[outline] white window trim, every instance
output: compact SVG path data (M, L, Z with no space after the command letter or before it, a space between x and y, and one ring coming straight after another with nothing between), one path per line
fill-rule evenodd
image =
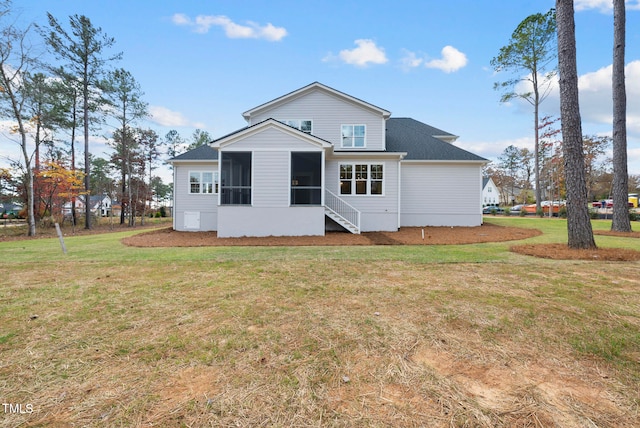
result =
M188 173L188 193L192 195L214 195L218 194L219 178L219 174L218 170L189 170ZM205 173L211 173L213 181L212 186L212 192L203 192L204 187L203 184L202 175ZM192 174L199 174L199 184L200 192L191 192L191 178Z
M341 124L340 129L340 147L344 149L350 149L361 150L367 148L367 124L352 124L346 123L348 124ZM353 145L354 139L356 135L352 136L352 146L344 146L344 141L342 133L342 129L346 126L349 126L354 128L358 126L364 127L364 141L362 147L357 147Z
M340 162L338 166L338 184L337 195L341 197L353 196L354 197L381 197L385 196L387 168L385 162L364 162L352 161L350 162ZM341 193L340 184L341 183L340 172L343 165L350 165L352 168L352 177L350 181L352 182L352 194L345 194ZM379 194L371 194L371 165L382 165L382 192ZM359 194L355 193L356 183L356 165L367 165L366 194Z
M297 129L303 132L307 133L301 129L301 124L303 121L307 121L311 123L311 128L309 132L308 133L309 134L313 135L313 120L309 119L285 119L280 122ZM292 124L292 122L297 122L297 126L296 124Z

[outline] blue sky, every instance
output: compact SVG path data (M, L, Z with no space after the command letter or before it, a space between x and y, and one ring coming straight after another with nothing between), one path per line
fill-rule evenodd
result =
M141 86L153 116L148 125L163 136L172 128L187 138L197 128L207 130L215 139L246 125L240 113L315 81L317 81L391 111L393 117L411 117L460 136L455 144L494 161L508 145L533 148L533 113L530 105L517 102L501 104L492 84L506 77L494 74L489 62L507 42L514 29L529 14L548 11L556 3L552 0L479 1L475 0L351 1L219 0L215 1L67 0L14 0L14 7L21 21L45 24L47 11L66 24L70 14L84 14L116 40L115 51L123 51L123 60L113 65L130 71ZM610 0L575 0L583 134L611 134L611 77L613 22ZM627 2L627 73L629 173L640 174L640 5L635 0ZM559 101L555 90L541 106L541 114L559 115ZM104 156L105 146L96 137L91 152ZM0 138L0 156L8 155L12 145Z

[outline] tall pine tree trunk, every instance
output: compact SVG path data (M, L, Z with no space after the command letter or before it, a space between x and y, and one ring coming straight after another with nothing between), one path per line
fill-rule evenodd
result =
M626 112L625 63L625 35L626 29L625 0L613 0L614 12L614 36L612 82L613 114L613 216L611 231L631 232L631 227L628 206L628 180L627 157Z
M557 24L561 125L563 140L563 152L565 163L565 173L567 202L568 247L575 249L591 249L596 248L592 227L588 210L582 134L579 106L574 13L573 0L556 0L556 10Z
M85 79L83 91L83 96L84 144L85 178L84 176L86 196L85 197L85 229L91 229L91 208L89 203L91 194L90 183L90 164L89 141L89 91L87 82ZM85 63L85 74L87 71L87 66Z

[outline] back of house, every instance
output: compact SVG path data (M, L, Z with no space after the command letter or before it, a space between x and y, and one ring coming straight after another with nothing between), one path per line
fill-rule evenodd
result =
M488 161L453 145L456 136L410 118L392 118L389 111L316 82L242 113L248 126L169 160L174 165L174 229L185 231L217 231L218 237L322 235L328 230L342 230L354 233L370 231L395 231L404 226L476 226L482 224L482 166Z

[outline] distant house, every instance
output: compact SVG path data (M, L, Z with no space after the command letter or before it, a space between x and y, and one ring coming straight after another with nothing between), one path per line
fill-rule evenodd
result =
M20 204L10 202L6 202L4 203L0 203L0 215L13 216L18 216L20 212L23 208L24 207Z
M112 205L112 201L110 197L104 193L100 195L90 195L89 200L90 208L91 212L97 216L103 217L111 215ZM76 198L76 212L81 213L85 211L85 202L86 198L85 195L81 195ZM63 213L65 216L70 215L72 206L71 202L66 202L63 207Z
M484 177L482 187L482 202L483 206L495 206L499 205L500 201L500 194L498 189L491 177Z
M325 235L325 230L341 229L354 233L369 231L395 231L404 226L477 226L482 224L482 167L488 160L452 145L457 136L410 118L392 118L389 111L316 82L253 108L242 114L248 126L169 160L174 168L174 229L185 231L218 231L218 237L258 236Z

